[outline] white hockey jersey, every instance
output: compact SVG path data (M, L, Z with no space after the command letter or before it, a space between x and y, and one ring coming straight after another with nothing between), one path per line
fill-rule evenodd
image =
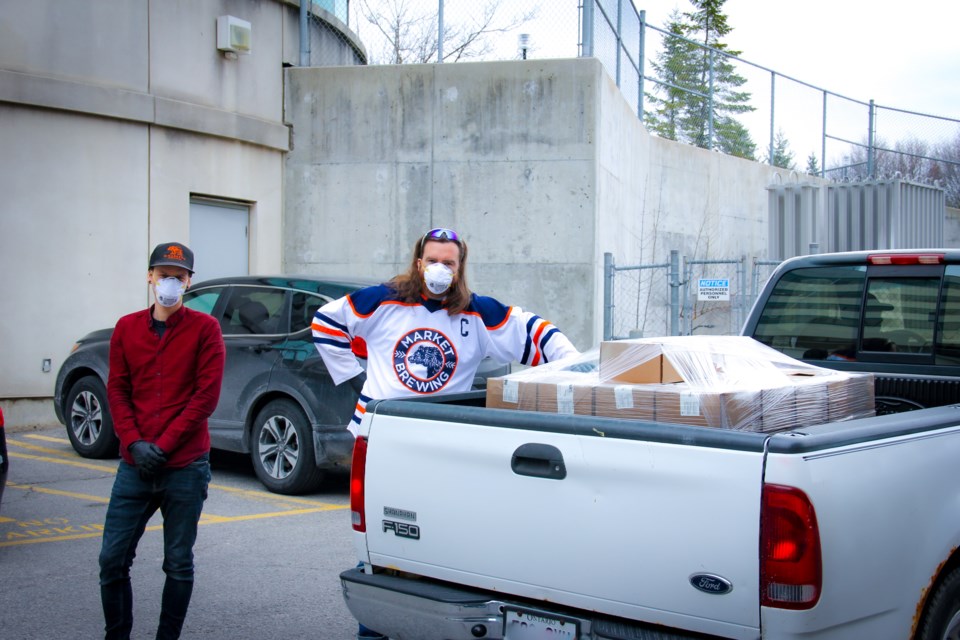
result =
M354 433L369 400L425 394L470 391L481 360L487 355L504 364L516 361L531 367L579 353L568 338L549 322L532 313L504 305L492 298L473 294L468 309L451 316L439 301L424 298L418 303L401 302L389 286L384 284L365 288L322 306L316 313L312 325L313 340L336 385L357 376L363 370L350 348L355 337L364 339L367 351L367 377L351 426Z

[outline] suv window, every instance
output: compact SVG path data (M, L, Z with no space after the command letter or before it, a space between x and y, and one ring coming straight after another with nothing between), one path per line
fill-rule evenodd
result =
M198 291L188 291L184 294L183 299L184 305L193 310L208 314L212 314L214 307L227 287L215 287L213 288L208 288Z
M284 318L286 290L266 287L234 286L221 320L221 327L224 335L266 335L286 333L286 326L281 327Z
M314 315L318 308L329 301L324 297L304 292L297 291L292 294L291 317L291 322L290 333L296 333L311 326Z

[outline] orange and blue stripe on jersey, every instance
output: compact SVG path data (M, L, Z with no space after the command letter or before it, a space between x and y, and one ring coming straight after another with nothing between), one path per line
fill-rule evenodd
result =
M534 315L527 323L526 328L527 337L525 343L524 352L520 362L525 365L535 366L549 362L544 350L547 344L553 335L559 331L556 327L538 316Z
M526 336L523 354L519 361L525 365L535 366L546 363L548 359L545 353L545 347L554 334L558 333L559 329L549 322L533 314L525 325ZM506 324L512 311L512 307L507 307L492 297L474 295L467 311L477 313L488 330L497 330Z
M313 339L314 344L321 344L339 348L349 349L351 345L351 339L348 333L347 327L335 321L328 316L317 311L314 316L311 326L312 331L315 332ZM323 335L315 335L318 333Z

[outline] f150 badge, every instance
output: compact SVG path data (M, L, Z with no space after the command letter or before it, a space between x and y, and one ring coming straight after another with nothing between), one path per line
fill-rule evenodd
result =
M705 593L720 595L728 593L732 590L733 586L729 581L719 576L711 574L698 574L690 576L689 581L692 586L698 590Z
M388 520L382 520L383 532L392 531L395 536L417 540L420 540L420 530L419 526L415 524L399 522Z

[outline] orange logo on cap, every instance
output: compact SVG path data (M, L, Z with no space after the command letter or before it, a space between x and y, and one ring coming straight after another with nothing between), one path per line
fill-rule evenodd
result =
M185 257L181 248L175 245L172 245L167 248L167 252L164 257L166 259L170 259L180 261L184 261Z

